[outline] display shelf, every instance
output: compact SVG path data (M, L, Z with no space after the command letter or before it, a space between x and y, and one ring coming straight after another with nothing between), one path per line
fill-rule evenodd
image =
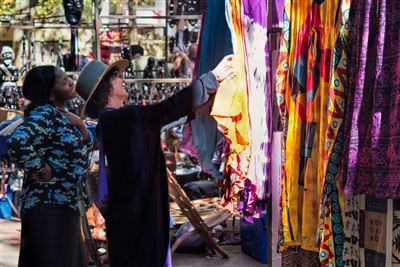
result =
M182 19L201 19L202 17L202 15L173 15L153 16L145 16L127 15L110 15L106 16L100 16L100 19L115 19L117 20L122 19L120 20L128 19L132 20L139 19L177 19L177 20Z
M128 83L134 83L138 82L145 83L143 82L152 83L188 83L192 82L192 79L190 78L154 78L152 79L125 79L125 82Z

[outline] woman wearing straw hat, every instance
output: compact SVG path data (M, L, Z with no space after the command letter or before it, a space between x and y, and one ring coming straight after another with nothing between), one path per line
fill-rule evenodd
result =
M108 211L106 215L106 224L109 254L111 267L142 266L166 266L170 265L169 242L169 223L168 190L165 160L160 145L160 130L162 126L187 115L207 102L212 94L216 92L220 82L227 78L231 78L237 74L231 65L234 56L230 55L224 58L213 71L203 75L175 95L158 104L149 106L123 105L128 96L124 88L124 80L122 74L128 63L125 59L108 65L96 60L89 62L82 70L77 82L77 92L87 101L83 113L93 118L98 118L97 132L100 146L98 201L103 201L107 195ZM104 153L107 158L109 174L105 179L105 166ZM106 185L102 182L107 180Z
M62 267L86 267L87 263L84 256L80 219L78 207L78 188L83 172L87 167L88 161L88 152L93 142L93 138L87 130L79 117L64 110L64 106L67 101L77 96L74 81L64 72L55 66L39 66L29 71L25 79L22 90L25 98L31 102L25 111L24 122L16 128L7 141L8 151L13 161L24 169L25 175L21 200L22 200L21 218L22 222L19 266Z

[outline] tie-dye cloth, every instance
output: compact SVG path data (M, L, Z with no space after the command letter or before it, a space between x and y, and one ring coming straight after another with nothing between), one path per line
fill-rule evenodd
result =
M270 86L269 49L267 35L267 15L266 1L242 0L243 13L242 15L243 31L243 40L245 51L245 55L248 101L248 106L251 129L250 134L250 161L248 177L257 188L257 197L264 200L266 192L269 195L268 180L270 177L270 172L272 129L271 93Z
M270 176L271 137L271 101L270 84L267 66L269 65L267 31L267 9L265 1L237 0L226 1L226 16L231 32L233 46L236 57L235 64L240 73L236 79L223 82L218 90L211 115L218 121L218 127L227 138L229 145L227 167L226 171L229 176L227 180L227 188L224 197L223 204L232 205L233 198L239 193L238 209L246 221L252 221L253 216L258 217L262 207L262 202L266 197L268 180Z
M322 197L322 190L324 183L327 157L325 148L326 142L326 131L328 124L328 113L330 78L332 74L332 54L338 36L341 14L341 0L315 0L293 1L287 0L285 4L284 25L280 51L280 57L277 76L276 93L282 121L283 130L282 153L281 232L280 247L300 246L304 249L318 251L317 233L319 226L320 205ZM330 139L335 140L335 135Z

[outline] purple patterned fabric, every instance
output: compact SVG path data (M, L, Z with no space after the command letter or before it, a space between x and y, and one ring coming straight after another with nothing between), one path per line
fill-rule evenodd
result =
M351 27L349 40L351 49L349 71L349 88L348 105L346 114L344 152L342 167L342 180L345 194L363 194L374 195L379 198L400 198L400 26L400 0L359 0L352 2L350 14Z
M253 223L253 218L255 217L259 218L259 214L260 214L263 208L263 203L257 202L256 188L249 179L246 179L244 184L244 188L241 193L238 200L237 209L239 212L243 220L248 223Z
M270 14L272 15L272 27L276 27L283 28L283 20L284 8L285 0L269 0L267 1L272 3L268 3L271 9L269 13Z

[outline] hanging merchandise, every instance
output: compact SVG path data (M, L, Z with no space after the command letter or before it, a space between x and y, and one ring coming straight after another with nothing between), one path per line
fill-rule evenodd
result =
M399 267L400 265L400 200L393 200L393 221L392 228L393 226L392 243L392 267Z
M330 78L332 74L332 53L337 39L339 26L341 22L341 0L319 1L314 0L300 1L294 1L286 0L285 5L283 37L281 44L277 78L276 91L283 127L282 156L282 172L280 246L281 250L291 246L300 246L304 249L318 252L317 235L319 223L319 212L325 175L325 165L328 158L325 154L326 136L326 131L328 124L328 111Z
M70 50L69 58L65 67L70 71L74 71L78 70L80 64L79 59L78 31L77 25L79 24L82 14L84 5L83 4L83 0L63 0L63 5L65 16L67 21L71 26Z
M242 40L237 39L236 42L242 41L244 46L244 61L246 68L246 74L248 101L248 109L251 128L250 135L250 160L248 173L248 177L256 187L257 198L261 200L270 194L268 186L270 177L271 145L272 136L271 125L272 114L271 113L271 96L269 62L269 49L267 35L267 10L266 1L241 0L243 1L235 1L242 4L242 10L241 19L243 23L241 33Z
M182 15L182 9L183 5L181 0L168 0L170 1L169 8L169 15L171 16ZM169 19L169 26L172 28L178 24L179 20L175 19L171 19L170 21Z
M57 65L61 70L65 71L65 66L62 52L63 44L63 40L61 35L58 39L57 45L58 49L58 54Z
M187 0L189 1L185 1L185 14L188 15L195 15L200 13L200 0ZM198 20L196 19L189 19L188 21L190 25L194 26L197 24Z
M361 195L355 196L344 196L344 201L343 232L344 239L343 242L343 249L342 254L343 266L350 267L356 266L360 266L360 216Z
M344 206L344 201L342 192L338 185L339 168L343 147L343 121L345 112L348 80L347 72L349 49L348 39L350 22L349 17L351 0L346 0L341 2L341 20L340 31L333 51L332 72L332 76L330 80L328 109L324 156L325 162L323 172L325 176L323 183L322 198L320 210L321 217L319 237L320 245L320 260L321 266L343 266L344 262L342 257L344 236L343 229L342 211Z
M43 35L41 37L39 41L40 47L41 62L44 63L45 51L44 35L44 32Z
M224 1L218 0L207 1L203 18L198 50L195 67L192 78L195 79L200 75L205 73L210 69L214 68L221 59L225 56L232 53L232 47L230 34L224 14L225 12L225 5ZM210 107L206 105L205 110L196 112L196 118L184 126L184 134L181 146L181 151L198 159L200 164L204 171L211 174L216 178L220 177L219 166L212 163L214 151L221 134L218 132L215 120L208 114ZM213 36L218 36L218 38L213 38Z
M268 0L266 1L270 3L269 9L270 7L270 12L269 12L272 16L272 27L275 28L282 28L283 26L283 22L284 6L285 0Z
M124 73L124 79L133 79L134 77L134 67L132 63L132 54L130 46L126 46L122 48L121 53L121 57L124 59L128 60L129 64Z
M349 69L349 92L344 133L345 137L342 170L342 179L345 194L364 194L373 195L379 198L400 198L400 47L399 36L400 14L400 0L383 0L377 1L361 0L352 2L352 10L350 35L351 59Z
M239 195L238 209L246 221L252 222L254 217L259 218L263 205L262 201L266 196L266 181L270 176L271 134L271 105L270 82L267 73L268 55L266 1L232 0L227 3L226 15L231 32L236 62L234 63L239 71L237 78L233 80L224 81L217 92L211 115L217 120L219 130L227 137L228 156L226 171L226 190L222 204L232 207L234 198Z
M63 0L63 5L65 16L66 19L69 24L74 26L78 25L81 18L84 6L83 0Z
M18 75L18 69L13 63L14 57L15 59L14 53L12 48L8 46L3 46L1 50L0 56L1 60L0 67L0 106L5 107L9 109L19 109L18 103L21 96L20 90L17 85Z
M360 264L362 266L391 266L392 254L392 246L391 244L392 240L393 218L393 200L381 199L377 199L372 196L367 196L363 195L361 198L360 217Z
M30 60L28 60L28 56L26 51L27 43L26 37L26 33L24 30L22 38L22 56L21 54L22 61L22 65L20 69L20 73L23 78L28 71L29 69Z
M30 52L31 58L31 68L34 68L36 65L36 54L35 43L34 34L31 34L30 45L31 54Z
M55 43L51 43L50 52L50 59L51 65L56 65L57 62L55 60L55 48L54 50Z

